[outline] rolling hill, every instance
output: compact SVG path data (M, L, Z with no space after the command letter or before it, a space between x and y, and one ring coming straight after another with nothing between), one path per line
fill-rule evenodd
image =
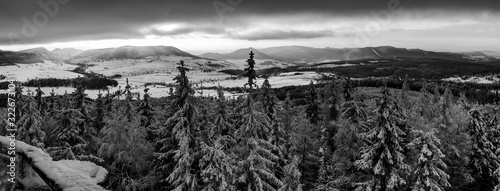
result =
M145 46L141 47L137 46L122 46L124 47L102 49L88 50L81 53L71 58L72 59L86 58L103 60L124 59L137 59L149 57L166 56L173 56L192 57L196 57L196 56L181 50L175 47L169 46Z
M427 51L419 49L414 49L398 48L389 46L354 48L316 48L301 46L280 46L261 49L254 49L250 48L246 49L242 49L226 54L206 53L199 56L222 60L223 59L239 59L248 58L248 52L253 51L256 53L256 58L269 59L286 62L295 62L314 63L341 60L381 59L408 58L413 58L417 59L426 58L444 59L449 60L462 61L466 60L467 54L462 53L440 52Z

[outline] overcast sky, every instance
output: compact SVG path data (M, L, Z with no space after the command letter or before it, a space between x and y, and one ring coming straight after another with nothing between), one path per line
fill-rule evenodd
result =
M317 47L356 47L390 45L399 47L457 51L480 50L491 50L500 51L500 1L495 0L472 1L468 0L296 0L162 0L0 0L0 50L17 50L42 46L49 49L70 47L84 49L115 47L126 45L146 46L151 45L168 45L196 53L208 51L222 52L242 48L252 47L257 48L288 45L299 45ZM39 6L45 4L51 6Z

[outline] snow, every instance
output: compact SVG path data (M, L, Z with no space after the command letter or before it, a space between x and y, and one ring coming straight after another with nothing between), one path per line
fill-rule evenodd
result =
M105 190L96 184L103 181L107 173L105 169L90 162L74 161L52 161L51 157L40 149L29 145L20 141L16 141L16 153L22 153L32 161L32 165L37 168L42 172L60 188L64 191L94 191ZM4 136L0 136L0 143L3 147L8 148L10 144L10 139Z
M459 76L445 78L443 79L444 81L461 82L468 82L482 84L487 84L500 83L500 75L489 75L485 76L480 76L462 77L457 77Z
M17 64L14 66L1 66L2 74L7 76L10 80L12 78L19 81L28 81L29 79L42 78L59 78L61 79L82 77L83 75L71 72L69 72L78 66L66 64L56 64L49 61L45 61L45 63L27 64Z

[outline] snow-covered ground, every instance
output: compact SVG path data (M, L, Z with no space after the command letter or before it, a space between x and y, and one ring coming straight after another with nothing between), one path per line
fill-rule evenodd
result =
M465 83L463 82L468 82L482 84L487 84L500 83L500 77L499 79L500 74L496 75L479 76L463 77L454 77L444 78L443 80L447 81L460 82Z
M61 79L82 77L82 75L70 71L76 68L76 65L62 64L56 64L49 61L45 61L45 63L27 64L18 64L14 66L2 66L1 68L0 74L7 76L10 79L14 79L20 81L28 81L29 79L42 78L59 78Z
M188 76L191 82L196 83L193 87L197 90L195 96L216 96L217 94L216 90L201 90L201 87L216 87L220 85L222 87L243 87L246 82L247 84L247 79L245 78L234 80L228 79L229 75L221 73L189 73ZM311 80L315 80L318 76L318 74L313 72L303 72L298 75L294 75L291 73L283 75L270 77L269 81L273 87L277 88L286 86L301 85L305 85L309 84ZM177 72L172 74L156 75L154 74L129 77L129 83L132 88L131 92L139 94L142 97L144 93L144 82L157 82L174 83L173 79ZM75 91L75 88L69 87L42 87L41 89L45 94L45 96L49 96L53 89L56 95L62 95L66 92L71 93ZM148 92L151 97L161 97L168 96L169 88L167 87L153 85L155 86L148 86L149 90ZM113 93L118 90L123 90L126 85L126 78L122 78L117 80L120 84L116 87L109 88L109 92ZM99 90L86 90L85 93L91 98L97 98ZM37 87L24 87L23 92L27 94L37 89ZM226 92L225 97L233 97L239 95L231 92ZM256 84L261 86L264 80L263 78L258 78ZM202 79L213 79L213 81L200 83ZM0 93L7 93L7 90L0 90ZM105 95L107 91L100 91Z

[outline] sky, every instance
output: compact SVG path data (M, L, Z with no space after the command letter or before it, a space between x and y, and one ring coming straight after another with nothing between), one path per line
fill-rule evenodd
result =
M259 48L294 45L341 48L348 47L391 46L441 51L463 51L486 50L500 51L500 1L494 0L471 1L466 0L293 0L113 0L0 0L0 50L19 50L37 47L44 47L50 50L60 48L96 49L129 45L138 46L167 45L174 46L192 53L215 52L227 52L241 48Z

